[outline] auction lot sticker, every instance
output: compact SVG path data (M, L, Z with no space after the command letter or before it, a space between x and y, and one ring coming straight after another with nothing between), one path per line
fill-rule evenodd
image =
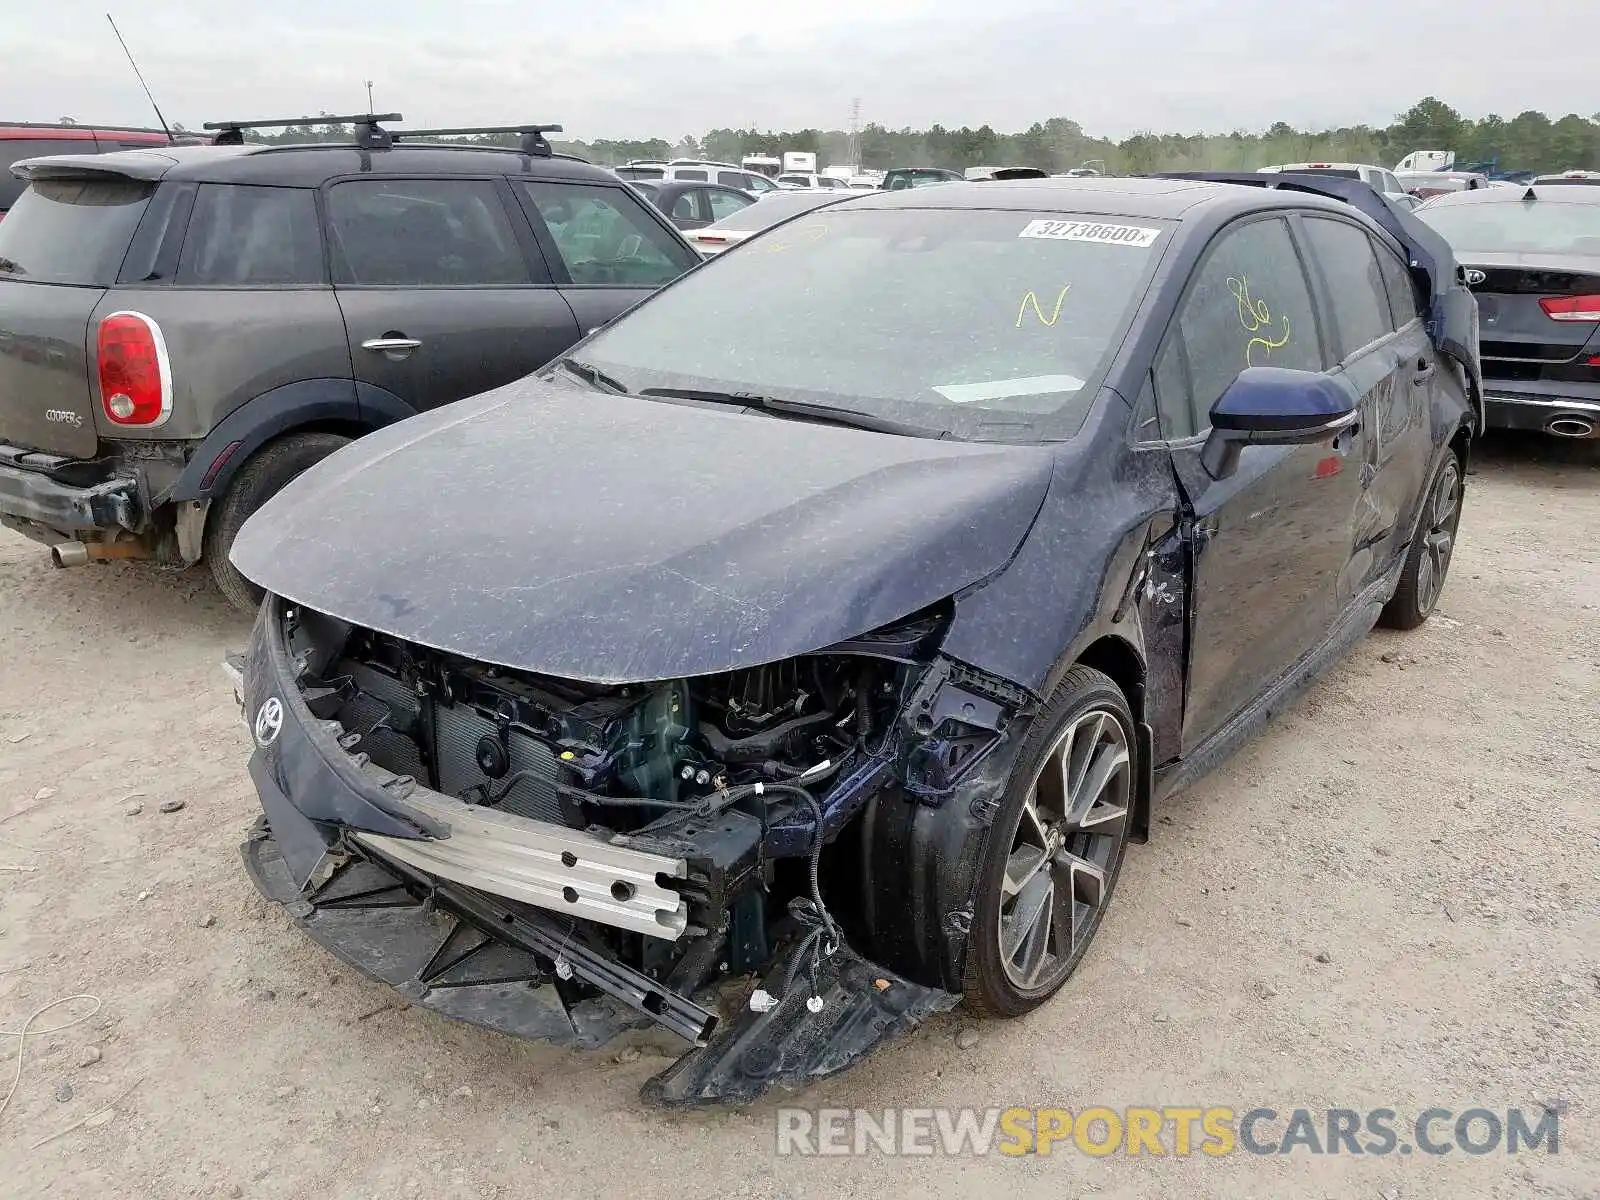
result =
M1032 221L1018 234L1018 238L1077 241L1145 248L1153 245L1161 231L1155 228L1089 222L1039 219Z

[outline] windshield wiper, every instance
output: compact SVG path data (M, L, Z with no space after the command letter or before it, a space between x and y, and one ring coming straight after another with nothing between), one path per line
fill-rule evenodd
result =
M629 389L612 377L592 365L570 359L561 359L559 365L598 389L618 395L630 395Z
M640 391L641 396L698 401L716 404L725 404L768 413L794 416L805 420L903 436L949 440L963 440L952 431L904 422L867 412L752 393L685 388L647 388Z

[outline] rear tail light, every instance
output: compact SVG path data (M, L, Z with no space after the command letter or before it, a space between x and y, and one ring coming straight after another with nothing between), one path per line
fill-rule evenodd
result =
M102 406L108 419L116 425L150 427L162 424L170 415L172 404L171 374L165 343L159 327L151 318L134 311L119 311L104 318L98 327L97 357Z
M1579 296L1547 297L1539 301L1540 306L1550 319L1560 322L1575 322L1600 323L1600 295L1581 295Z

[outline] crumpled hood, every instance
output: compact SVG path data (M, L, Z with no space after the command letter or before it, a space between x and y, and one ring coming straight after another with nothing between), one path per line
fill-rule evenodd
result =
M776 661L858 635L918 610L996 572L1009 561L1037 514L1051 477L1050 449L942 442L596 393L583 385L528 379L368 435L313 468L258 511L241 529L230 558L244 575L282 597L357 624L476 660L553 676L612 683L684 677Z

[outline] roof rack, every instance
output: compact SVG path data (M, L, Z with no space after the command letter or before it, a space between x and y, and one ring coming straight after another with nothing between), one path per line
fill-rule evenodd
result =
M205 122L202 129L218 132L213 142L218 145L243 145L243 130L250 129L283 128L301 126L352 124L355 128L356 144L363 149L386 149L392 144L392 135L380 127L379 122L396 122L403 119L400 113L374 114L369 113L357 115L325 115L284 119Z
M565 132L561 124L544 124L486 127L469 127L394 131L391 135L395 141L456 136L516 134L521 138L521 152L527 155L539 157L552 157L554 152L544 134Z

